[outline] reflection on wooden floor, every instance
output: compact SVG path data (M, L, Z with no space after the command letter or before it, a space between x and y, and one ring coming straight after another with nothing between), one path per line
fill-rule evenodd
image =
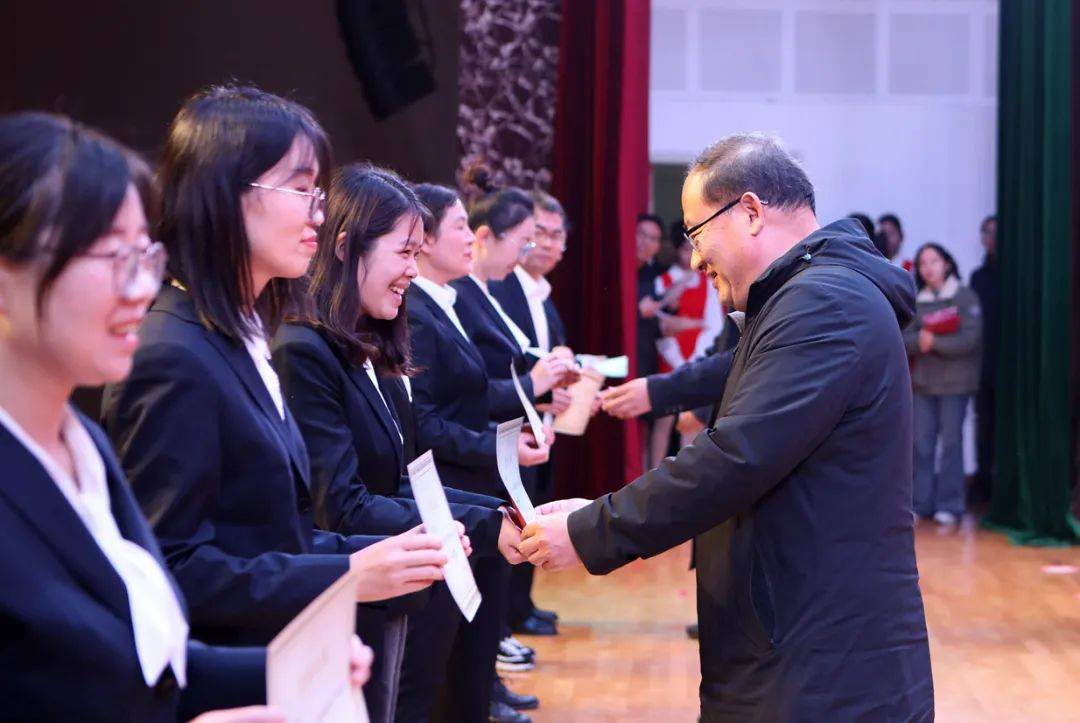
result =
M969 522L961 532L942 536L931 522L917 529L917 550L929 625L938 721L1080 721L1080 574L1067 566L1080 567L1080 549L1015 548L1003 536L974 530ZM683 627L694 618L694 579L688 569L688 545L654 559L634 564L602 579L578 571L553 574L538 572L536 598L540 606L555 609L561 614L561 634L554 638L522 638L538 650L539 664L535 671L508 679L514 690L541 696L542 708L530 714L536 723L622 721L696 721L699 672L696 643L686 638Z

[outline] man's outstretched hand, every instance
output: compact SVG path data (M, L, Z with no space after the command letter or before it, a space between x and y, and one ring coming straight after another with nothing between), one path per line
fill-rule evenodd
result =
M538 517L523 530L519 550L532 564L545 570L559 571L583 564L573 545L568 534L567 519L570 513L590 503L589 500L577 498L552 502L537 508Z

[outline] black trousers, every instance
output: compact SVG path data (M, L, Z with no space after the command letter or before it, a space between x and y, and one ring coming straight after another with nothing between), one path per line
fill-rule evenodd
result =
M449 723L487 723L495 672L495 659L505 620L510 566L500 555L473 559L471 566L483 601L472 623L466 623L444 582L436 584L431 602L423 611L410 615L395 721L399 723L426 723L431 720Z

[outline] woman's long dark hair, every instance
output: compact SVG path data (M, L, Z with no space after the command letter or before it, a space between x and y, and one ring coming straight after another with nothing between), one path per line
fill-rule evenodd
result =
M921 290L927 285L919 270L919 260L923 252L928 249L932 249L942 256L946 264L946 270L945 277L946 281L950 276L960 278L959 268L953 256L939 244L935 242L927 242L920 247L915 255L913 264L917 289Z
M0 117L0 259L18 265L43 261L43 270L37 292L38 305L71 260L83 253L109 229L130 185L135 184L145 208L152 205L152 184L148 167L128 149L101 133L63 116L37 112L26 112Z
M188 99L171 125L160 170L162 200L158 236L169 252L169 274L188 289L203 324L238 342L256 332L249 315L252 310L258 313L268 336L273 334L289 301L291 285L288 279L274 279L252 304L250 244L245 231L241 201L252 183L284 157L298 136L311 142L321 181L329 174L331 155L329 140L311 112L303 106L250 86L214 86Z
M309 274L307 308L299 320L320 329L352 364L359 366L369 359L380 374L409 375L412 371L405 303L393 320L375 319L362 313L359 289L362 269L378 239L389 233L403 216L414 218L414 224L429 226L431 215L410 187L392 171L354 163L335 172L328 194L326 219L319 231L319 246ZM338 238L342 233L345 239L339 243Z

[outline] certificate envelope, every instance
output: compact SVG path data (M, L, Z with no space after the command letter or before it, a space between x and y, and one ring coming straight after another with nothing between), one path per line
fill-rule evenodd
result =
M516 373L513 362L510 362L510 372L516 392L522 405L531 428L534 437L541 446L547 442L546 437L541 420L535 408L526 395Z
M443 545L443 551L449 559L443 570L445 581L454 599L467 621L472 621L481 602L481 597L454 523L444 491L436 469L433 455L430 449L407 466L414 499L420 513L426 532L439 538Z
M267 703L280 709L289 723L368 723L367 709L361 692L353 689L350 680L351 640L356 630L356 578L347 572L298 614L267 646Z
M518 442L523 419L519 418L497 425L497 446L496 451L498 471L511 500L517 508L526 524L530 523L536 519L536 512L522 482L518 460Z

